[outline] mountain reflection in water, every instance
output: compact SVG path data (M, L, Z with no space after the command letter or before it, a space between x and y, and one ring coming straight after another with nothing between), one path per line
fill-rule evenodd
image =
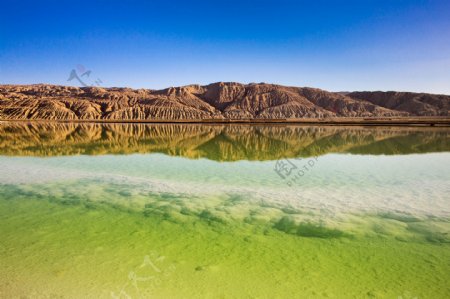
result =
M11 156L47 156L158 153L195 159L202 158L219 161L258 160L274 160L282 158L307 157L324 155L330 153L342 153L380 155L392 155L450 151L450 132L449 128L389 127L354 127L279 125L215 125L193 124L110 124L88 123L5 123L0 123L0 155Z

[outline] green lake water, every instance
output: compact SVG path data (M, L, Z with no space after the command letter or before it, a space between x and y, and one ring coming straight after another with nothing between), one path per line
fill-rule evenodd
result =
M24 124L4 122L0 127L0 298L403 298L450 298L450 128L269 126L231 125L58 124L40 123Z

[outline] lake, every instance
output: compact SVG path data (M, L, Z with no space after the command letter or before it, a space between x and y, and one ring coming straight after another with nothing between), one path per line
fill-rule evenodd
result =
M339 127L287 125L253 125L14 123L2 122L0 128L0 298L441 298L450 298L450 128L400 127Z

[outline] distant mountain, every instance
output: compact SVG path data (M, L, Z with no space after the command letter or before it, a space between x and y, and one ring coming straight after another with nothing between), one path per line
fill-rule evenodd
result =
M353 92L346 95L352 98L364 100L376 105L384 107L392 110L408 112L410 115L425 116L448 116L450 107L450 96L421 93L403 92L379 92Z
M320 89L301 87L288 87L264 83L254 84L224 83L220 82L204 86L194 85L157 90L140 89L134 90L129 88L71 87L40 84L36 85L0 85L0 119L61 120L193 120L216 119L287 119L343 117L397 117L420 116L450 116L450 96L418 93L394 92L328 92Z

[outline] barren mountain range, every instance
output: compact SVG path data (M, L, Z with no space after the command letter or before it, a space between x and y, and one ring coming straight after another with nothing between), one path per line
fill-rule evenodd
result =
M254 84L226 83L221 82L203 86L193 85L157 90L121 88L85 87L73 87L42 84L32 85L0 85L0 119L7 120L166 120L188 120L271 119L330 118L343 117L401 117L424 116L450 116L450 96L421 93L399 92L361 92L339 93L304 87L288 87L264 83Z

